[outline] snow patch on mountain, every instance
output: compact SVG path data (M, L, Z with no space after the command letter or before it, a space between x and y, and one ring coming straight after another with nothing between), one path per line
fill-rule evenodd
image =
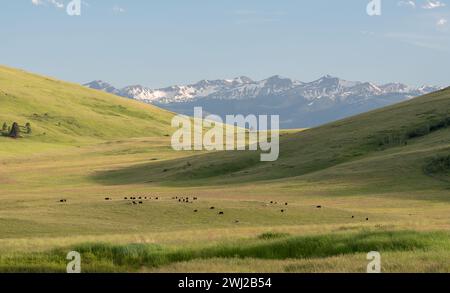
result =
M229 100L241 100L252 99L270 96L278 96L287 94L291 96L295 95L306 99L312 101L319 99L328 99L332 101L340 101L344 100L348 97L353 97L357 96L362 98L382 96L389 94L400 94L410 97L414 97L435 91L440 89L440 87L432 86L424 86L417 88L413 88L401 83L390 83L382 85L378 85L370 82L349 81L328 75L324 76L317 80L307 83L290 79L276 75L261 81L255 81L247 77L243 76L232 79L218 80L203 80L195 84L179 86L179 85L158 89L152 89L144 87L140 85L128 86L122 89L118 89L107 83L99 80L85 84L85 86L125 97L142 101L148 103L157 104L184 103L204 99Z

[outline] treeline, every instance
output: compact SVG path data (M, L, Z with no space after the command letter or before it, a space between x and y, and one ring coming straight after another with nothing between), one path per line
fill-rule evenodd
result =
M24 126L18 124L17 122L13 122L10 126L7 122L3 122L3 124L1 130L1 135L6 137L15 138L13 139L22 138L21 134L28 134L28 135L32 134L32 130L31 125L28 121Z
M385 147L403 145L408 145L408 140L425 136L436 131L449 127L450 127L450 117L446 116L439 119L435 119L424 122L420 125L415 126L408 128L390 132L384 133L375 138L378 143L378 147Z

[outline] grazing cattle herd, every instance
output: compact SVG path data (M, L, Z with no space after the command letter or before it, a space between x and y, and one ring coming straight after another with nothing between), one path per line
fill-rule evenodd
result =
M133 196L129 197L123 197L123 200L128 202L128 204L133 206L138 205L143 205L145 201L153 200L157 201L160 200L160 196L155 197L151 196ZM175 196L170 198L180 203L188 203L192 204L197 201L198 201L198 197ZM105 197L104 200L107 201L113 201L113 197ZM270 201L270 205L278 205L278 202L274 201ZM67 199L60 199L59 202L62 203L67 203ZM321 210L323 207L322 205L318 205L314 207ZM217 215L223 215L226 213L223 211L219 211ZM280 212L282 213L286 213L288 209L281 209ZM208 209L213 210L217 209L213 205ZM290 204L286 201L283 205L287 207ZM198 214L199 210L198 209L194 209L193 212ZM354 219L356 218L353 214L350 218ZM240 223L240 220L235 220L235 223ZM364 220L369 221L368 217Z

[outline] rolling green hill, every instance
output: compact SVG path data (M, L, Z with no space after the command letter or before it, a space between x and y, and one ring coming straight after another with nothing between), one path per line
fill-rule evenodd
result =
M30 143L30 141L37 143L64 144L72 145L82 143L97 142L106 140L139 137L163 136L170 133L170 121L173 114L152 106L82 87L82 86L32 74L18 70L0 66L0 123L7 122L9 126L15 121L22 125L28 122L31 123L33 134L27 137L22 143ZM10 142L10 140L0 139L0 146Z
M165 180L167 184L192 185L252 182L256 181L289 178L308 175L310 178L324 176L339 166L340 173L332 175L338 177L347 174L351 176L378 175L386 179L393 178L400 167L404 169L404 178L408 178L418 173L424 175L424 168L440 174L425 174L428 175L438 175L447 180L448 157L450 153L450 88L392 106L297 133L285 133L281 140L280 160L273 163L260 163L259 154L250 152L228 152L202 155L150 165L144 164L98 174L95 179L107 184L121 184L145 182L149 180ZM440 167L436 169L428 164L433 165L433 159ZM169 170L161 175L161 169ZM189 167L185 166L189 161Z

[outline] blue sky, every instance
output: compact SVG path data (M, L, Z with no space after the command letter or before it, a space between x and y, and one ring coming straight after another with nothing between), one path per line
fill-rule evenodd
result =
M66 80L81 83L97 79L108 81L117 86L140 84L151 87L162 87L174 84L186 84L203 79L230 78L243 75L259 80L277 74L305 81L312 81L327 73L351 80L382 82L397 81L413 85L428 84L449 85L450 57L450 0L421 0L413 1L382 0L382 16L368 16L366 10L367 0L192 0L83 0L81 16L68 16L65 8L71 0L2 0L0 10L0 64L16 67Z

